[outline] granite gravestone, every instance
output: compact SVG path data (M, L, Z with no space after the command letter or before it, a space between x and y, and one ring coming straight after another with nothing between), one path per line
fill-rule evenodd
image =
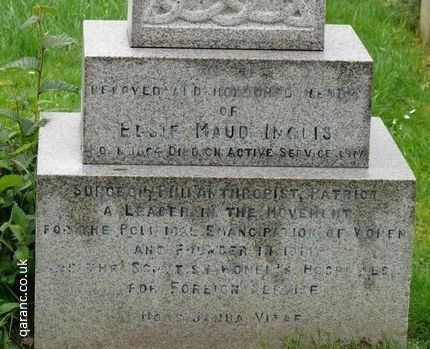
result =
M299 51L256 51L160 49L133 49L128 46L125 33L125 22L109 22L91 21L85 23L83 135L84 163L115 164L237 165L242 166L292 166L335 167L368 167L372 59L350 26L326 26L326 49L321 52Z
M49 121L40 131L38 178L35 344L38 349L135 348L258 348L262 345L280 349L287 336L300 337L306 342L365 340L374 342L387 338L406 343L415 189L415 178L379 118L370 120L371 58L348 26L326 26L326 52L300 52L151 48L129 48L126 44L126 22L88 22L85 26L84 94L82 114L46 114ZM131 40L145 28L153 45L159 47L157 35L176 35L191 48L190 32L197 38L209 35L205 48L224 47L226 34L233 30L247 45L251 42L249 33L258 33L272 46L275 29L307 48L324 12L321 1L136 1L130 1ZM273 148L278 156L204 159L184 153L176 157L149 157L139 150L159 147L200 148L205 145L214 148L267 149ZM271 15L282 14L282 20L269 24L253 20L261 11ZM295 19L310 15L309 28L291 26L291 10ZM281 147L300 151L307 156L279 157ZM333 149L334 155L316 158L311 155ZM214 10L209 20L197 21L199 15ZM219 21L242 18L236 25ZM137 18L147 21L133 30ZM270 136L274 139L263 139L266 125ZM216 44L217 36L224 38L223 44ZM159 23L163 17L171 17L167 23ZM204 32L213 27L213 37ZM227 137L234 130L237 139ZM179 165L218 165L214 166L170 166ZM138 150L127 155L126 149Z
M279 348L287 336L301 336L304 341L352 340L363 339L374 342L386 337L404 343L406 339L414 207L414 177L380 120L373 121L369 169L261 168L82 165L79 143L79 114L54 114L41 132L38 174L38 218L36 312L36 348L259 348L263 342L270 348Z
M130 46L135 47L205 48L280 49L323 50L325 7L325 0L203 0L129 0L129 30Z

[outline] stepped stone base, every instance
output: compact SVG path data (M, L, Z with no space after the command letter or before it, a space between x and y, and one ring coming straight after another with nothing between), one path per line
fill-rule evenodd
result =
M387 337L404 343L406 339L415 194L415 178L380 120L373 118L369 169L334 169L148 166L104 166L82 165L79 142L80 114L50 114L48 124L41 129L38 162L38 179L35 344L38 349L133 348L259 348L263 342L270 348L280 348L285 337L300 335L303 341L362 340L377 341Z
M245 166L293 166L320 167L368 167L371 98L372 59L350 26L326 26L325 47L324 52L292 51L176 49L134 49L129 47L126 34L126 21L87 21L84 26L84 63L83 130L84 162L88 164L151 164Z

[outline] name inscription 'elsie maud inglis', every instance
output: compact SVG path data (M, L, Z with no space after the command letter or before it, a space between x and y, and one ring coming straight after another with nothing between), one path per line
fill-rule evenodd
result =
M341 167L368 167L372 60L351 28L340 26L329 26L327 32L327 46L324 53L296 51L272 51L263 53L249 50L234 51L230 50L129 49L125 36L110 37L105 32L125 30L122 23L113 23L85 22L85 41L94 45L85 45L85 78L83 118L83 139L84 163L103 164L140 164L280 166ZM119 48L113 51L104 48L107 43ZM338 44L348 47L347 53L338 49Z

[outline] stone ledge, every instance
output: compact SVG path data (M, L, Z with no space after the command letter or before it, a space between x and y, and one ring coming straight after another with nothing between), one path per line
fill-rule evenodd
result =
M145 177L230 178L268 178L291 179L317 179L368 180L374 181L393 180L415 181L415 177L385 126L380 118L372 118L372 122L370 142L370 161L368 169L344 168L307 168L285 167L251 167L193 166L113 165L83 165L80 141L81 123L81 113L45 113L44 115L49 121L40 131L40 136L38 160L38 176L97 176L101 174L105 176L116 176L121 175Z

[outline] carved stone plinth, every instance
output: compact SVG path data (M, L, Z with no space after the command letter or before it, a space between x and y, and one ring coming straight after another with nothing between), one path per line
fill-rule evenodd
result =
M129 0L129 33L131 47L220 48L264 49L285 49L318 50L323 49L323 45L325 10L325 0L291 0L286 2L282 0L206 0L202 1L192 0Z

